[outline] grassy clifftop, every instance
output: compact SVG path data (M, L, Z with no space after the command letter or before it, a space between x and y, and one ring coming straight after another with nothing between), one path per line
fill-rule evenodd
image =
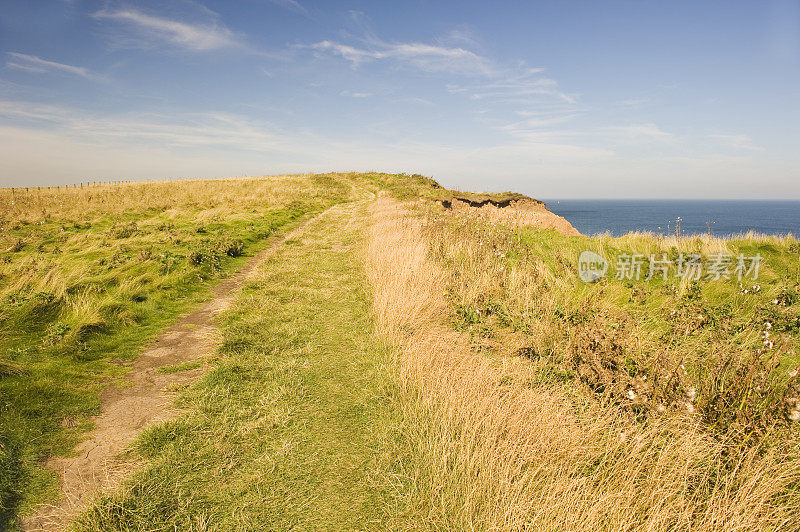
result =
M165 373L208 372L179 395L181 415L144 431L129 451L139 465L120 486L102 494L75 522L84 530L374 529L535 530L712 530L800 529L800 374L800 245L795 238L752 235L736 239L647 235L584 237L536 200L520 195L451 192L419 174L333 174L0 192L0 529L13 528L41 502L58 500L58 475L45 465L49 456L68 455L103 407L101 391L109 385L124 386L126 373L146 342L210 295L209 289L284 231L323 211L258 266L220 321L221 342L214 356L200 363L160 368ZM605 276L590 284L581 279L579 256L586 250L608 262ZM686 273L690 256L709 265L726 257L723 270ZM740 259L761 258L758 271L736 269Z

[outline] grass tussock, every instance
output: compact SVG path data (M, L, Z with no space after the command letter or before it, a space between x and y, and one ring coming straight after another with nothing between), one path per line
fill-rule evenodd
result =
M769 413L792 387L787 379L791 366L793 312L772 303L786 287L781 285L797 263L778 246L793 246L792 239L753 239L736 242L700 238L662 242L639 234L616 240L563 237L553 232L475 221L470 213L424 216L382 197L377 206L366 252L368 275L375 288L374 311L381 331L397 348L397 369L409 425L407 447L415 450L407 460L412 510L437 528L488 530L684 530L789 529L798 527L800 467L793 427L782 415ZM647 285L643 295L623 282L581 286L574 269L576 250L590 245L610 255L635 244L649 249L740 249L747 246L775 247L756 299L736 285L707 287ZM764 347L762 312L770 312L773 328L782 331L778 364L757 365L746 355ZM688 314L670 320L660 312L680 303L698 306L713 326L699 326ZM723 315L726 296L746 309ZM659 392L633 388L638 381L650 385L656 379Z

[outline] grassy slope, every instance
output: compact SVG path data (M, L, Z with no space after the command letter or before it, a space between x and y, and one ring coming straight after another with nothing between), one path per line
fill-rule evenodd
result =
M706 250L702 239L671 240L637 236L608 241L503 225L489 212L451 214L436 208L430 218L389 204L379 207L369 249L368 273L375 287L378 323L397 349L410 447L417 467L410 470L413 503L432 527L459 530L768 530L800 528L800 461L797 424L787 423L782 396L797 392L786 380L792 366L753 367L747 355L791 355L798 336L792 326L798 313L796 302L779 296L792 290L797 278L797 248L795 239L749 238L742 242L710 242L709 246L756 246L769 253L770 270L760 278L761 290L742 292L735 283L677 286L677 292L656 282L629 283L612 279L588 286L577 279L575 264L580 249L602 245L610 257L620 250L650 251L650 247ZM778 309L772 319L773 350L763 346L761 308ZM681 372L680 361L685 356L687 372Z
M300 217L345 198L349 188L333 179L320 177L265 181L195 182L36 192L24 196L3 191L0 198L4 211L0 261L0 442L0 529L10 525L16 513L57 494L55 474L41 467L41 461L51 454L68 452L87 426L86 417L98 412L98 391L112 380L124 377L124 364L154 334L201 301L209 288L264 246L271 233L294 224Z
M153 462L123 493L101 501L82 521L81 528L112 530L164 529L199 530L347 530L384 528L399 514L392 472L393 441L392 384L385 351L374 335L370 315L370 297L357 256L364 222L364 204L351 204L325 214L283 250L261 266L255 279L246 286L222 325L225 339L217 366L183 400L190 413L178 421L152 429L143 435L137 449Z
M704 421L718 431L737 430L736 436L770 433L787 427L785 399L795 393L787 374L800 363L800 312L797 305L800 286L800 246L794 238L764 237L717 239L701 237L661 238L650 235L631 235L619 238L597 237L567 237L553 232L524 228L515 229L467 218L433 218L428 232L434 251L455 275L448 288L456 327L470 333L479 352L520 355L549 362L543 380L579 378L596 389L602 389L634 410L685 408L687 396ZM681 253L700 253L707 258L715 252L762 256L762 266L758 279L738 278L689 282L674 278L674 268L666 281L659 275L646 281L647 263L640 280L616 279L613 272L598 283L586 284L577 279L576 259L583 250L595 250L607 257L612 265L620 254L666 255L674 260ZM632 402L625 397L632 388L637 396ZM590 368L595 361L605 368Z

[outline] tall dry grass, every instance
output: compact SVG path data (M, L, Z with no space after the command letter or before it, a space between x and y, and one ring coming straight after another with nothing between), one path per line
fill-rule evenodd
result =
M455 331L448 323L450 313L444 292L450 276L431 256L423 234L423 219L385 196L376 203L366 249L367 274L374 288L374 310L380 332L396 347L396 373L407 423L405 438L414 455L407 468L412 510L435 528L470 530L767 530L800 529L800 499L790 491L800 483L800 466L773 450L741 449L734 456L728 447L706 434L694 419L678 414L660 417L643 424L612 404L604 404L579 387L553 384L532 387L539 362L512 358L485 357L474 352L467 334Z
M191 179L156 181L125 182L79 187L34 187L10 189L0 189L0 222L10 223L23 222L37 222L50 216L74 217L84 222L91 214L99 213L107 214L136 213L144 211L180 211L193 208L203 211L203 216L210 217L235 207L239 210L267 205L284 205L305 196L323 193L333 180L330 176L285 175L251 178L232 178L207 180Z
M719 433L751 441L791 430L800 414L798 368L800 309L798 303L799 244L794 238L757 235L724 239L706 236L664 237L640 233L617 237L572 238L539 229L509 227L505 220L482 208L449 214L427 212L423 234L434 256L447 270L448 301L452 304L454 325L469 332L475 349L492 354L518 355L549 360L551 376L568 380L575 374L598 392L609 394L644 414L677 408L696 413ZM584 249L598 250L613 264L615 257L627 252L677 259L678 253L762 254L763 263L758 280L732 278L699 282L689 277L646 280L647 263L639 280L616 279L613 273L595 284L585 284L577 278L576 258Z

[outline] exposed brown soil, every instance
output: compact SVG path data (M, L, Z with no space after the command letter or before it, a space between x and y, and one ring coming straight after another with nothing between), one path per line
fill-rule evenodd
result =
M543 229L551 229L568 236L579 236L580 234L571 224L568 220L548 210L544 202L516 193L504 193L491 195L467 194L458 194L439 201L445 209L455 212L473 212L479 214L489 214L502 220L506 223L531 226Z
M465 194L457 195L441 200L442 205L446 208L452 208L456 202L463 203L471 207L475 207L479 208L487 205L491 205L500 208L512 207L523 208L527 206L545 206L544 202L529 197L518 193L503 193L499 194Z
M218 344L219 332L215 317L229 307L239 288L258 264L270 255L284 242L301 232L311 220L309 219L253 257L233 276L223 281L212 290L211 300L198 309L184 316L174 325L166 329L137 357L127 377L130 386L108 388L101 396L101 413L93 419L94 427L75 449L76 455L68 458L53 458L47 465L60 473L63 498L55 505L42 506L38 514L23 520L23 529L27 531L62 530L98 493L111 489L130 475L137 465L125 452L140 432L154 423L175 418L181 413L173 403L178 392L201 377L206 370L202 366L191 370L172 373L161 373L158 368L199 360L214 354Z

